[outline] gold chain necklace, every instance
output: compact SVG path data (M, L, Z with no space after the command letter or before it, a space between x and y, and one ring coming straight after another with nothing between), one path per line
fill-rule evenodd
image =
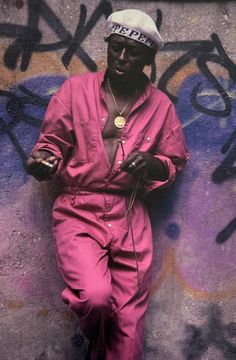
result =
M111 95L117 111L119 115L120 116L115 117L114 122L115 126L119 129L122 129L125 125L126 120L122 115L126 109L129 104L130 104L131 100L128 101L128 102L121 111L119 111L116 100L111 87L110 82L108 77L108 85L110 92Z

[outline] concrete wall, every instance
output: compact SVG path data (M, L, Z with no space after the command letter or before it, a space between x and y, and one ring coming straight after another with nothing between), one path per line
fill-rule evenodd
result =
M145 345L143 360L187 360L198 359L209 360L236 359L236 264L236 204L235 162L236 156L236 47L236 3L232 1L111 1L89 0L85 2L73 0L0 0L0 158L0 277L1 281L0 356L1 360L69 360L82 359L86 346L85 340L79 333L74 315L62 304L60 297L63 284L57 270L54 254L54 247L50 233L50 211L55 192L51 184L39 184L27 175L24 168L25 160L37 137L42 117L50 97L66 77L71 74L104 68L106 47L103 41L104 19L111 11L131 7L147 11L157 22L166 44L149 72L153 82L168 94L175 103L182 122L191 154L191 158L184 173L170 192L153 196L148 201L153 224L155 254L151 303L147 316Z

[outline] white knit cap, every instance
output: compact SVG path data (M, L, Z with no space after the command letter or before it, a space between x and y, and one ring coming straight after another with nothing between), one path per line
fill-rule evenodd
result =
M152 48L157 51L161 49L164 45L163 39L160 35L155 23L151 17L142 11L135 9L129 9L127 10L123 10L112 13L107 19L108 28L106 34L105 39L108 39L110 35L115 34L121 35L132 39L142 43Z

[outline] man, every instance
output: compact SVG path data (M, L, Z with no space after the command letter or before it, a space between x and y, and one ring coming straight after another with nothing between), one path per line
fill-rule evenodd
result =
M153 20L146 14L138 10L123 10L110 15L107 21L109 27L106 39L108 44L107 71L95 72L69 78L52 98L47 109L38 141L28 161L28 171L39 180L54 178L60 179L62 186L62 194L56 199L53 210L53 233L56 242L58 265L67 286L62 295L63 299L78 316L81 329L92 345L90 358L94 360L139 360L141 355L144 321L144 315L147 308L151 278L152 244L151 228L147 212L141 200L142 196L154 189L169 185L174 179L177 171L182 168L188 157L180 122L177 117L173 105L167 97L153 86L143 72L143 66L152 64L157 50L163 46L163 42Z

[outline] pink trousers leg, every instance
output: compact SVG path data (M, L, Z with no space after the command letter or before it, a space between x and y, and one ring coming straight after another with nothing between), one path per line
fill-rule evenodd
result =
M112 293L117 307L109 332L109 338L106 344L106 360L140 360L142 352L145 314L148 306L149 294L151 283L152 242L151 229L149 225L149 218L145 216L145 222L141 221L142 219L134 213L132 227L128 233L126 238L121 239L117 236L120 234L119 230L111 245L110 252L110 267L112 282ZM133 239L135 242L135 250L136 254L134 254L133 243Z
M79 265L76 266L76 272L75 276L79 278L75 283L69 278L64 268L64 278L68 285L66 289L62 293L63 301L75 312L79 319L80 327L87 339L93 343L92 353L95 354L91 359L105 359L105 348L106 338L105 331L108 322L112 317L111 304L112 298L111 279L110 272L107 265L108 258L106 250L102 249L97 242L90 238L78 239L77 244L79 247L79 253L76 257Z
M139 360L141 356L144 321L144 315L147 308L150 283L150 270L152 254L151 231L147 214L137 207L132 216L132 229L125 230L114 222L111 232L111 240L105 248L87 233L78 228L78 224L73 217L68 216L68 208L61 218L57 217L57 221L54 231L57 244L58 260L59 267L67 286L62 295L63 299L78 316L81 328L86 337L93 343L91 360ZM136 255L134 252L133 241L135 241Z

